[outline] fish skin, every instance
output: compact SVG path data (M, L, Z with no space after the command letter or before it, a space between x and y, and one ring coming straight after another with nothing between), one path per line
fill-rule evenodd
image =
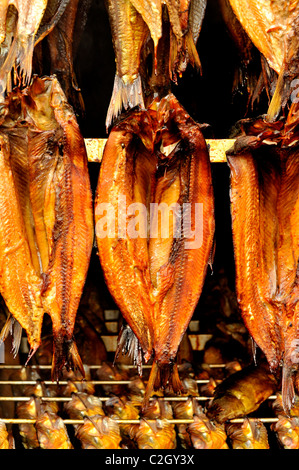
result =
M41 449L73 449L73 446L69 438L66 427L61 417L54 413L47 411L43 412L38 412L35 425L38 439Z
M271 122L275 121L279 113L281 106L285 106L291 92L290 82L298 75L298 53L299 43L298 39L299 15L299 4L298 0L286 0L282 1L278 0L229 0L232 7L241 24L255 45L266 59L269 65L278 75L278 81L267 112L267 119Z
M18 101L22 111L22 123L20 124L19 111L12 107L1 127L1 133L11 145L14 152L14 158L10 170L3 167L3 171L9 171L13 175L7 174L7 185L14 186L15 196L10 195L10 201L3 199L3 213L11 208L8 204L14 204L13 211L16 215L8 214L1 235L3 239L2 256L9 250L4 244L9 244L7 229L13 229L13 237L19 237L16 255L15 268L9 273L5 264L10 263L11 256L7 255L3 263L1 290L8 308L13 316L26 330L31 348L28 360L40 345L40 335L43 313L47 312L51 316L54 338L52 378L58 379L64 366L78 368L84 376L82 364L73 337L75 318L86 277L93 243L93 222L92 201L87 162L87 157L83 139L71 107L69 106L56 78L46 78L40 79L36 77L30 88L23 91L17 89L14 94L10 95L8 107ZM8 289L12 272L19 277L19 295L15 282L14 291ZM12 223L22 226L12 228Z
M257 366L252 365L232 374L228 377L220 384L215 388L213 400L209 405L206 414L209 419L222 423L228 420L245 416L257 409L263 401L273 394L278 386L274 375L270 373L267 363L262 363Z
M284 408L288 413L291 409L294 397L293 375L297 367L298 341L298 300L299 296L298 269L299 249L298 236L299 220L298 216L299 198L299 169L296 120L297 116L296 107L291 107L288 119L269 124L264 118L243 122L243 136L236 140L236 155L228 155L228 160L231 170L231 204L234 245L237 277L236 282L239 303L244 322L255 341L262 349L273 371L282 363L282 392ZM237 220L245 220L244 224L239 224ZM286 125L292 122L291 129ZM246 199L247 208L243 205Z
M84 424L79 426L76 432L76 437L80 440L82 449L121 449L120 445L121 439L119 425L115 420L105 416L96 415L92 417L84 417Z
M197 410L193 417L194 422L188 425L187 430L190 435L191 440L193 448L198 449L229 449L228 445L226 441L227 437L223 426L216 422L210 421L202 410L198 409Z
M202 24L205 14L207 4L207 0L191 0L190 4L189 21L190 28L192 32L192 36L193 38L194 44L196 44L201 30Z
M20 66L20 70L18 74L18 83L22 86L28 85L31 78L32 70L32 58L34 46L34 39L46 9L47 4L47 0L24 1L16 0L15 1L1 2L0 17L5 19L8 6L10 3L14 5L18 12L18 19L14 34L14 38L5 60L0 69L0 93L4 96L9 79L8 77L12 70Z
M275 432L278 441L284 449L299 449L299 420L298 416L288 417L283 415L279 415L277 422L271 425L271 430Z
M87 156L83 138L71 107L69 106L57 80L55 78L52 83L52 92L51 103L56 121L63 133L60 159L55 171L52 189L55 194L55 212L56 216L52 236L55 240L54 245L49 257L49 264L44 282L42 296L44 309L50 314L52 321L55 347L57 348L58 356L54 352L53 373L58 377L62 367L73 360L83 374L82 365L73 338L73 332L76 315L88 270L93 241L93 224L92 199L87 164ZM48 210L53 211L52 201Z
M156 52L159 39L160 39L162 35L162 4L161 0L131 0L131 2L134 7L139 13L142 17L144 21L147 25L149 29L151 37L154 43L154 48Z
M114 119L123 111L138 105L144 108L141 80L139 73L141 50L149 34L148 28L142 17L134 7L130 0L108 0L106 2L111 28L113 45L115 54L116 64L116 71L112 95L107 113L106 122L106 127L107 131Z
M148 112L132 112L111 131L104 152L96 196L95 209L96 231L99 255L107 285L123 315L139 342L146 363L154 352L154 362L148 384L145 398L147 402L156 381L165 385L171 376L174 388L181 389L175 362L178 348L199 298L205 277L214 236L214 204L208 151L199 127L188 115L173 95L168 95L159 102L154 104ZM146 232L137 238L126 235L122 239L117 233L120 223L117 204L119 195L126 196L127 208L133 203L141 203L149 209L149 203L190 204L203 203L203 237L201 246L193 249L186 248L185 243L191 240L184 236L178 215L168 215L170 236L165 237L159 226L156 235L151 237ZM99 236L102 203L109 203L113 209L116 230L111 237ZM177 144L168 156L157 148ZM173 238L172 229L175 223L179 229L179 237ZM195 220L193 211L191 229L194 230Z
M270 449L268 438L267 430L263 423L259 419L249 418L246 417L242 424L233 423L229 423L226 427L226 432L231 442L232 449Z
M0 419L0 449L14 449L15 447L14 439L12 433L7 431L6 424L2 421Z
M62 10L62 14L59 15L58 22L55 18L57 13L50 11L51 16L43 29L47 29L43 35L41 31L45 17L48 12L50 1L48 3L41 27L39 29L37 36L41 35L43 37L47 36L46 41L48 45L48 55L41 53L41 59L39 62L39 71L37 72L39 76L44 75L44 70L50 69L50 75L56 76L67 98L69 103L74 109L75 115L84 116L85 110L84 102L81 91L79 87L74 67L74 61L82 33L84 29L91 0L86 0L79 2L79 0L64 0L63 2L59 0L57 11ZM50 24L50 29L46 27Z
M42 280L37 275L31 260L30 248L28 243L21 213L20 202L17 194L10 162L11 158L9 140L6 136L1 133L0 138L1 145L0 160L1 173L3 177L2 181L6 183L0 186L0 205L2 217L1 216L0 241L0 262L1 266L0 287L1 293L5 301L7 307L13 316L26 331L31 351L35 351L40 344L41 329L44 311L42 306L41 295Z

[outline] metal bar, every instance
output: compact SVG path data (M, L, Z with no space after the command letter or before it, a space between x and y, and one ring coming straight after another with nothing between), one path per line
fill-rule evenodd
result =
M11 401L15 402L22 401L28 401L32 398L29 396L0 396L0 402ZM71 401L72 397L36 397L44 401L53 402L57 401L60 402ZM168 397L162 396L164 397L157 397L162 401L187 401L189 398L189 396L172 396ZM193 399L200 401L204 401L212 399L214 397L202 396L192 396ZM108 401L111 397L97 397L96 398L101 401ZM268 400L274 400L277 398L276 394L268 397ZM151 400L155 399L152 396L150 399Z
M3 369L15 369L17 370L26 367L26 369L34 369L47 370L51 370L52 366L53 365L37 365L37 364L25 366L26 365L16 364L0 364L0 370ZM210 368L223 368L227 365L225 364L204 364L206 365ZM90 369L98 369L102 367L102 365L100 364L91 364L93 365L83 364ZM129 364L131 365L125 365L125 368L134 369L138 367L134 365ZM143 369L150 368L153 366L151 365L146 364L142 366Z
M28 401L33 397L27 396L5 396L1 397L0 395L0 402L12 401L13 402L24 401ZM72 397L35 397L43 401L48 402L62 402L71 401ZM177 396L173 397L157 397L163 401L187 401L189 397L184 397ZM201 396L193 396L194 399L200 401L205 401L211 399L211 397ZM107 401L112 397L98 397L96 396L97 399L101 401ZM150 398L151 401L154 398ZM140 405L141 407L141 402ZM136 406L138 405L137 403Z
M8 418L0 419L0 420L6 424L35 424L36 419L9 418ZM192 419L168 419L167 422L171 424L190 424L195 421ZM120 424L140 424L141 419L118 419L112 418ZM85 420L81 419L63 419L64 424L68 425L83 424ZM260 422L265 423L274 423L278 421L278 418L274 417L272 418L258 418ZM242 423L247 418L238 418L228 421L231 423ZM146 419L147 422L154 422L157 420L151 419Z
M95 385L124 385L131 384L133 380L75 380L71 380L72 383L87 383ZM3 385L34 385L38 382L35 380L0 380L0 386ZM58 383L50 380L43 380L42 383L46 385L56 385L60 386L63 385L68 385L70 381L63 380ZM194 381L198 384L205 384L209 383L209 379L200 379ZM216 382L221 382L221 380L216 380ZM144 381L145 384L148 381Z
M230 149L233 145L236 139L205 139L209 149L210 159L211 163L219 163L226 162L226 151ZM85 141L88 159L89 162L93 162L100 163L102 159L103 153L107 140L102 138L86 138Z

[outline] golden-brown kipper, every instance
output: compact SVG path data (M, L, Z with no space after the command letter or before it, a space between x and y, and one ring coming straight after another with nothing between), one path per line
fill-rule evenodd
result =
M298 104L294 103L291 108L287 119L269 123L263 118L244 121L242 127L243 133L236 141L234 149L228 157L231 174L231 203L232 223L236 269L236 287L238 299L245 325L256 343L263 350L273 372L283 363L282 388L283 403L285 410L290 410L294 397L293 374L298 362L298 339L299 285L298 281L299 235L299 183L298 134Z
M132 112L111 131L104 151L95 205L96 233L100 259L107 284L128 325L123 329L120 344L122 349L133 353L136 362L140 365L143 355L146 362L154 355L154 363L147 387L146 400L155 386L171 384L177 392L181 387L174 362L179 345L188 325L200 295L211 253L214 235L214 205L209 156L199 125L195 123L171 94L154 104L147 112Z
M85 374L73 338L73 332L76 314L88 269L93 240L93 220L91 194L85 146L75 117L56 78L35 78L31 86L23 91L17 89L8 97L0 130L2 142L2 166L7 178L1 192L0 202L3 215L0 236L2 264L1 293L11 314L27 332L30 348L29 359L39 346L43 313L47 312L51 317L54 337L52 378L57 379L64 366L76 366Z

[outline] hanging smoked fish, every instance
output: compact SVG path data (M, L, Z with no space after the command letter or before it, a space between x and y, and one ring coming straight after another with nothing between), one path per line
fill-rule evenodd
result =
M273 95L268 109L267 118L270 121L275 121L280 111L281 107L285 107L292 91L292 81L298 77L298 70L299 62L298 58L299 44L299 0L229 0L230 4L243 27L257 48L262 53L271 69L275 71L278 77L275 86L275 91Z
M299 168L298 143L298 104L294 103L286 120L281 120L271 123L262 118L243 122L243 135L237 139L234 149L227 157L231 172L231 202L232 224L236 270L236 286L238 299L245 324L257 345L262 349L273 372L283 363L282 384L282 396L284 409L288 411L292 405L294 397L294 389L292 376L298 365L299 325L298 326L299 300Z
M169 94L160 100L154 101L148 111L132 111L112 129L105 147L97 191L95 207L96 233L100 259L107 284L128 325L123 329L118 348L131 353L141 369L142 355L146 363L153 355L154 360L145 398L147 400L153 388L166 387L168 383L177 392L180 386L175 360L180 342L188 326L201 292L213 243L214 231L214 207L209 156L199 125L194 122L173 95Z
M158 48L166 22L169 27L168 62L162 73L175 82L178 76L185 72L188 62L200 69L200 62L195 44L198 38L205 12L207 0L156 0L152 1L146 0L106 0L111 28L116 64L116 72L113 90L107 114L106 123L107 131L111 124L123 111L138 106L144 110L144 99L142 86L146 86L146 78L143 74L143 51L147 47L146 55L151 53L153 57L153 71L158 76Z
M1 280L0 285L1 293L12 316L3 331L2 340L7 336L10 323L16 320L27 332L30 347L29 360L39 346L42 321L44 312L48 313L52 318L54 345L52 377L57 379L64 365L78 367L84 376L82 365L73 338L75 317L85 281L93 242L93 225L92 204L85 146L72 109L68 104L56 78L35 78L31 86L21 91L17 88L8 95L0 129L1 149L2 185L0 191L1 218L0 235Z
M2 102L5 97L5 93L11 91L13 86L26 87L30 82L32 74L32 66L33 52L37 43L50 33L61 17L70 0L8 0L1 2L0 9L0 97Z

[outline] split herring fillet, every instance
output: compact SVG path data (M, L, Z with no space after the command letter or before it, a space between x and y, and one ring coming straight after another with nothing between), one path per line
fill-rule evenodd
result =
M26 329L31 348L30 358L40 343L40 331L44 311L48 313L52 320L54 342L52 370L52 377L58 379L63 367L78 367L84 376L82 364L73 337L73 332L76 314L88 269L93 240L93 219L91 193L84 140L81 135L72 109L69 105L56 78L41 78L35 77L31 86L23 90L16 89L7 98L7 107L0 130L2 141L7 143L7 164L5 185L11 187L11 195L3 188L3 228L0 235L3 239L1 253L3 260L1 292L13 317ZM11 280L12 273L19 279L18 283ZM18 302L21 307L24 303L23 309L13 304ZM4 264L9 262L13 263L6 268ZM20 293L15 289L18 284ZM12 244L13 236L16 240Z
M104 152L97 191L95 207L96 234L100 259L108 287L131 330L123 330L129 343L136 336L146 363L153 355L154 361L145 397L147 401L153 388L165 387L168 383L178 390L180 385L176 368L174 364L179 345L191 318L201 292L212 247L214 235L214 207L209 158L206 145L199 127L180 105L174 96L169 94L160 101L156 101L148 111L134 111L112 128ZM202 207L201 226L196 225L198 221L197 207ZM140 357L135 357L136 363L140 362ZM126 346L129 351L137 349ZM120 337L120 345L125 341Z
M231 207L236 273L236 289L244 322L257 345L263 350L272 370L276 370L283 362L282 392L284 408L288 411L291 407L294 396L292 376L298 362L297 356L299 336L298 324L299 292L299 241L299 169L298 146L296 142L296 132L293 130L294 144L287 144L292 141L281 120L274 123L268 123L261 118L244 125L244 136L237 139L235 151L227 157L231 172Z
M19 201L17 196L10 164L11 155L10 157L9 139L4 135L0 135L1 148L0 155L1 178L0 193L0 206L1 210L0 227L0 263L1 267L0 286L1 293L10 312L26 331L32 352L36 350L40 344L40 339L43 316L43 311L41 297L41 291L42 281L37 275L31 262L30 251L22 219Z

